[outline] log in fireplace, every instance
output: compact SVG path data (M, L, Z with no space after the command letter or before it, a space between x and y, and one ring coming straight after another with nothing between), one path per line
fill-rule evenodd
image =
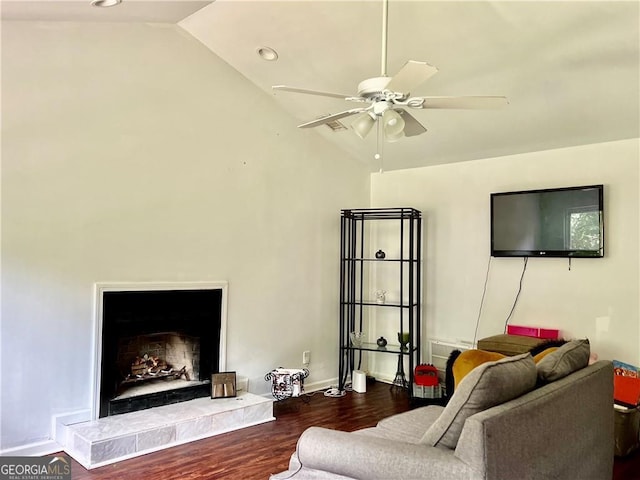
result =
M211 392L210 380L212 374L220 371L222 308L222 289L190 289L102 291L102 321L99 417L129 412L209 396Z

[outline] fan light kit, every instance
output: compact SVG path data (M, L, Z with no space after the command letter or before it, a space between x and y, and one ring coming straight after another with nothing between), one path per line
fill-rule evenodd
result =
M273 49L269 47L261 47L256 50L259 56L263 59L267 61L275 61L278 59L278 55L276 51Z
M410 92L436 73L439 69L427 63L409 60L394 77L388 77L386 73L388 24L388 0L383 0L381 75L361 81L355 96L312 90L284 85L276 85L271 88L275 90L337 98L347 101L371 104L368 106L355 108L324 116L318 119L298 125L299 128L315 127L347 117L358 115L350 126L360 138L364 139L377 121L381 119L383 136L389 142L394 142L406 137L416 136L426 132L426 128L405 109L490 109L504 107L508 102L505 96L412 97Z
M118 5L123 1L121 0L91 0L91 5L95 7L101 7L105 8L108 7L112 7Z

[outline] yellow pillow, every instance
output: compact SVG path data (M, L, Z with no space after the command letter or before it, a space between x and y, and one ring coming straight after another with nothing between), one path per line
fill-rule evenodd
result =
M472 350L462 351L453 364L452 370L454 381L454 388L457 388L460 382L471 370L480 365L487 362L499 360L506 357L500 353L481 350ZM542 358L556 350L559 347L551 347L544 350L533 357L535 363L537 364Z
M551 347L544 350L533 357L534 361L536 364L541 360L547 355L553 352L559 348L560 347Z
M499 360L506 357L504 355L496 352L492 352L481 350L467 350L460 353L453 365L452 369L454 381L454 388L457 388L460 382L471 370L480 365L487 362Z

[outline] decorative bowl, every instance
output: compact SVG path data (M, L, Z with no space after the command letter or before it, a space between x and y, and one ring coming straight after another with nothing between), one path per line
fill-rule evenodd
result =
M363 332L354 332L350 332L349 336L352 346L357 347L361 347L363 340Z

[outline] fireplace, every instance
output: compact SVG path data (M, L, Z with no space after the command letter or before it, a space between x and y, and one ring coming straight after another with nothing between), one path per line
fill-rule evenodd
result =
M211 392L210 375L224 370L225 299L226 285L192 284L153 285L139 284L123 288L117 285L99 286L97 290L99 333L97 340L100 347L98 351L96 391L98 418L209 396Z

